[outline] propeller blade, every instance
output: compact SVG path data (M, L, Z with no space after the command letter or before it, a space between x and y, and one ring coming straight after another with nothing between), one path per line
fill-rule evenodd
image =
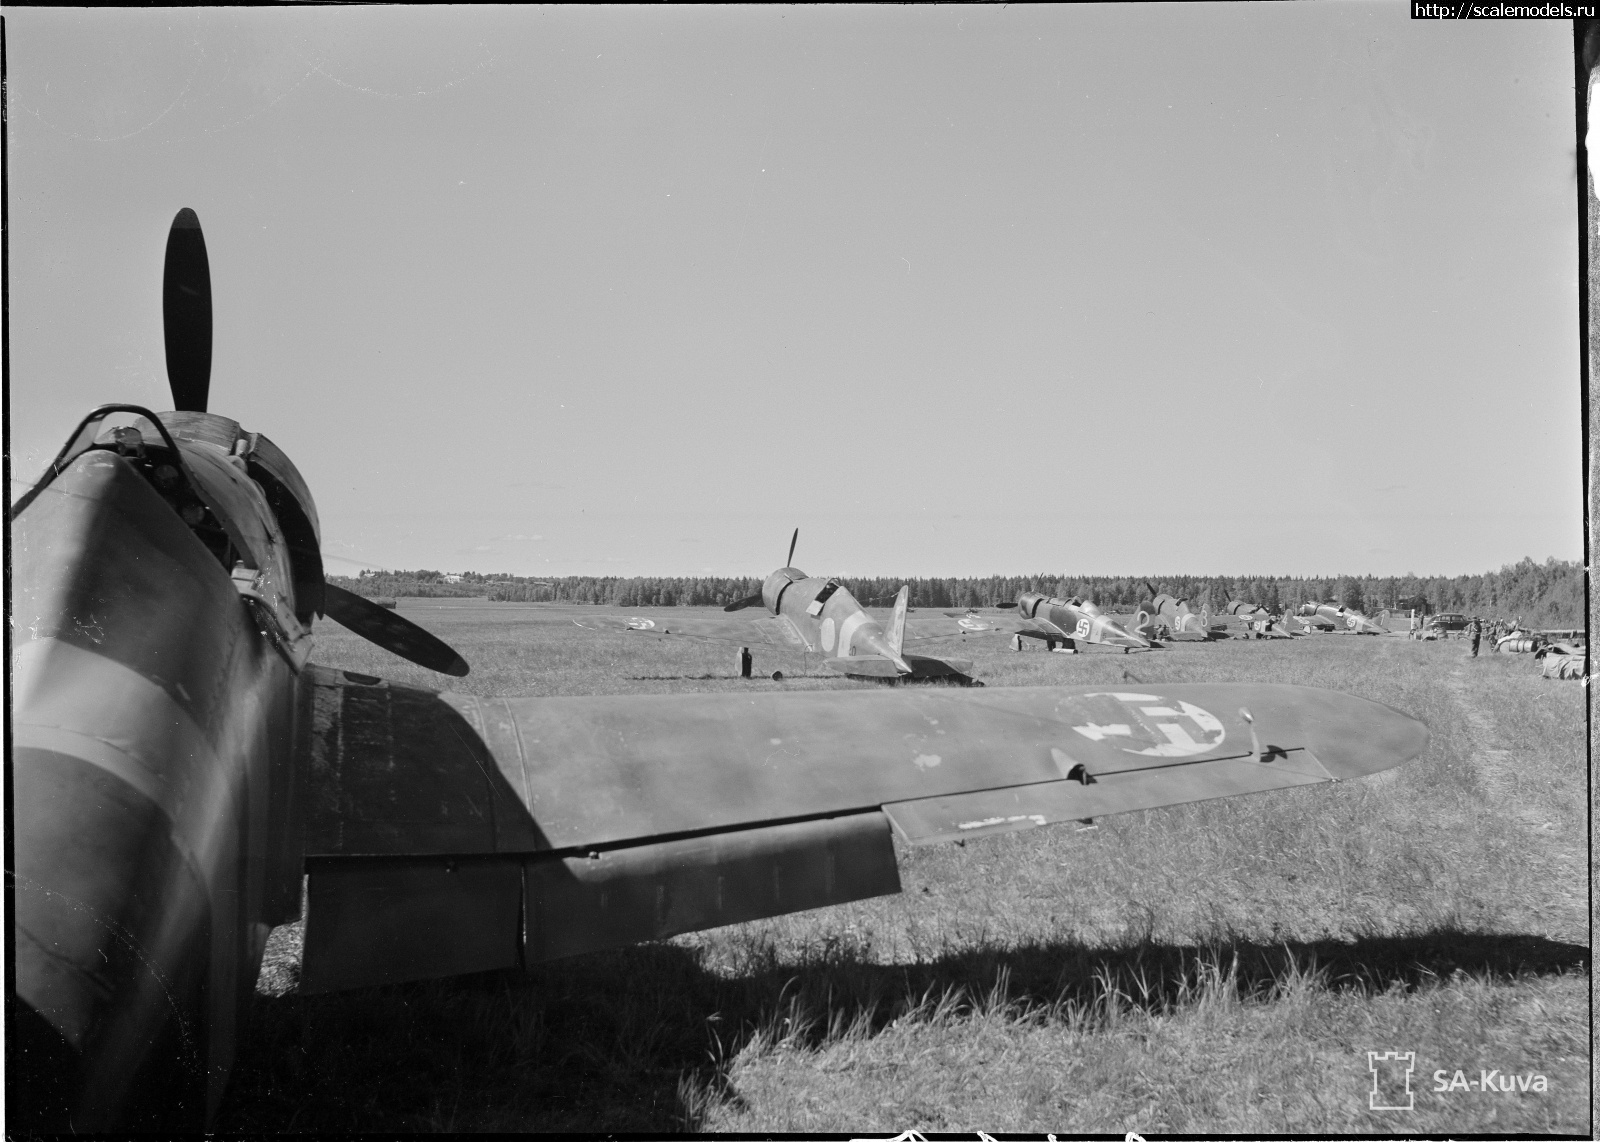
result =
M763 596L759 593L749 597L745 598L726 605L723 609L727 612L733 612L753 606L759 606L764 604Z
M997 602L993 605L998 609L1014 609L1018 607L1018 603L1014 601L1007 602Z
M797 544L798 536L798 526L792 535L791 543L784 566L789 567L793 565L793 555Z
M327 582L325 589L324 613L353 632L405 659L432 670L458 677L467 676L470 667L454 649L413 623L365 598Z
M208 259L197 215L191 208L182 208L174 218L167 241L163 282L163 310L165 349L169 384L176 410L204 412L207 406L212 350L212 309Z

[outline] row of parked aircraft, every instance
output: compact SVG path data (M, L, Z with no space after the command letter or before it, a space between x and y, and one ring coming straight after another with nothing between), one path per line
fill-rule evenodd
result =
M908 586L896 594L887 626L869 613L837 578L808 576L792 564L799 529L795 530L784 566L767 577L759 593L725 606L727 617L698 612L667 617L588 615L573 620L577 626L599 632L721 642L746 649L759 639L784 656L821 654L824 668L846 676L911 681L938 679L974 685L971 660L930 653L912 654L905 647L965 636L1009 635L1016 650L1032 639L1051 651L1076 652L1080 647L1101 646L1125 653L1158 649L1165 643L1242 638L1289 639L1313 632L1388 634L1388 629L1357 611L1334 604L1305 604L1296 619L1236 599L1218 616L1192 610L1187 599L1149 589L1151 597L1126 627L1087 599L1058 598L1032 591L1020 592L1014 602L997 602L990 608L939 612L932 618L911 619ZM731 615L758 606L765 612L757 618Z
M13 614L10 878L13 891L6 1125L16 1133L196 1130L211 1123L227 1083L270 930L303 920L299 991L306 993L530 966L551 959L898 891L897 848L1216 798L1363 777L1417 757L1430 738L1421 722L1377 702L1324 689L1266 683L858 690L490 699L401 685L312 663L312 621L329 616L396 654L452 677L470 671L463 657L409 620L325 582L316 507L294 464L269 439L209 410L212 306L207 252L194 211L181 210L168 232L162 302L172 412L115 404L91 411L11 515ZM904 590L886 627L837 584L785 566L739 606L770 611L773 637L820 650L835 669L889 678L967 674L966 662L909 654ZM1017 633L1130 648L1142 640L1083 602L1022 596Z

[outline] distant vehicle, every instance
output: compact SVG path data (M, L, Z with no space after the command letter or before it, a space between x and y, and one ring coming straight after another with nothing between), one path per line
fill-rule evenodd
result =
M1471 621L1467 616L1457 613L1442 613L1432 617L1426 625L1430 628L1443 631L1462 631L1466 630Z

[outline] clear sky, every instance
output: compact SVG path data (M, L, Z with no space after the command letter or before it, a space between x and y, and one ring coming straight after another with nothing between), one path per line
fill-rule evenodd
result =
M1403 2L1042 7L11 9L8 14L11 496L35 477L86 409L112 399L169 408L161 330L160 267L168 224L180 206L198 211L210 253L216 320L210 408L272 438L295 460L317 497L330 572L370 566L549 574L765 574L801 527L797 564L818 574L1455 574L1582 552L1573 76L1569 22L1411 21Z

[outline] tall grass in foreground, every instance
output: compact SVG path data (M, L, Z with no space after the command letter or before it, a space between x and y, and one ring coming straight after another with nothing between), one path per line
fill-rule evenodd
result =
M939 1130L1483 1133L1588 1132L1586 796L1582 687L1542 680L1523 657L1464 658L1460 645L1330 636L1284 644L1226 643L1141 655L1015 653L977 641L960 648L990 684L1273 680L1332 686L1387 702L1427 721L1435 736L1422 758L1381 779L1105 818L1091 831L1065 826L902 852L903 894L507 973L325 996L261 999L219 1125L226 1130ZM720 648L583 634L549 607L425 608L406 599L401 607L466 652L476 693L613 693L780 687L771 681L739 682ZM1366 1051L1416 1051L1413 1112L1369 1111ZM1434 1092L1434 1070L1545 1074L1547 1093ZM323 643L319 660L431 685L436 680L343 637ZM870 686L835 678L799 678L783 688Z

